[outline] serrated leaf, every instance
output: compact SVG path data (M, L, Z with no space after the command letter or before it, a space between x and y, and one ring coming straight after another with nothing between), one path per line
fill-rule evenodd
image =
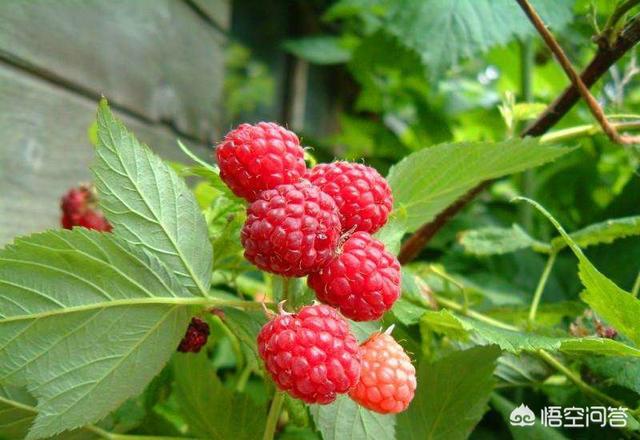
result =
M509 352L517 354L523 351L529 351L534 352L542 349L554 351L558 350L570 354L593 354L614 356L618 355L640 357L640 350L615 340L604 338L587 338L553 337L498 328L483 322L464 317L457 316L447 310L435 311L426 311L421 318L421 325L426 326L432 330L457 340L470 340L481 345L494 344Z
M394 11L388 14L388 20L383 24L384 28L419 54L424 65L437 74L454 65L460 60L488 50L496 45L504 45L515 37L535 35L535 29L515 2L510 0L405 0L396 3ZM571 19L572 0L530 0L547 25L557 28L563 26Z
M401 207L393 211L384 227L379 230L374 236L383 243L387 251L395 255L399 253L401 246L401 241L407 230L407 215L406 210Z
M137 250L112 235L81 229L43 233L20 239L0 252L0 383L26 387L38 400L38 415L27 439L43 438L99 420L128 398L141 392L168 360L185 331L189 318L187 305L199 300L181 286L170 271L155 257Z
M30 427L38 413L35 400L25 389L8 386L0 386L0 438L7 440L21 440L26 438ZM51 440L85 440L99 438L96 434L86 429L80 429L65 433L51 437Z
M442 144L421 150L406 157L391 169L387 178L394 194L395 209L405 209L407 214L407 224L408 232L413 232L422 224L431 220L441 211L480 182L519 172L554 160L574 149L539 144L534 138L516 139L495 143L487 142Z
M232 308L223 308L223 320L238 338L246 349L253 355L253 360L258 364L259 355L257 345L257 337L262 327L267 321L265 314L261 311L252 311L240 310Z
M358 405L348 397L340 394L334 403L327 405L310 405L310 411L317 428L321 433L324 440L362 440L366 439L387 440L395 440L395 428L396 418L392 415L382 415L368 410Z
M574 232L569 235L576 245L582 248L594 245L611 243L619 239L627 237L640 235L640 216L635 216L623 218L606 220L606 221L594 224ZM554 249L561 249L567 246L565 239L562 237L556 237L551 243Z
M98 111L98 144L96 150L96 160L92 169L101 207L110 223L114 224L114 233L131 243L142 246L161 260L171 269L183 284L197 287L201 295L208 293L212 264L212 250L207 237L207 225L191 192L181 178L145 145L141 144L112 113L105 99L101 99Z
M201 353L195 356L187 354L177 354L173 362L174 370L176 396L180 412L188 424L191 431L199 438L249 440L260 438L264 430L266 418L266 409L255 404L248 394L235 392L225 387L220 380L208 360L205 353Z
M417 377L418 385L415 397L408 410L397 415L397 436L404 440L421 440L442 439L447 440L466 439L486 411L489 397L495 383L493 376L497 359L501 352L495 345L486 347L475 347L467 350L455 352L432 364L423 361L418 368Z
M515 251L532 247L549 248L547 244L537 241L530 236L519 226L515 224L510 228L489 227L466 231L460 234L459 239L460 244L464 247L466 252L476 255L496 255L510 253Z
M324 65L338 64L347 62L351 57L351 52L343 43L339 37L318 35L318 36L305 37L293 40L289 40L284 43L284 49L300 58L315 64Z
M640 395L640 359L625 357L593 357L585 359L587 366L595 373L611 380L616 384L634 391Z
M612 281L598 271L586 257L578 245L550 213L535 201L524 198L520 198L538 209L556 228L579 260L579 276L586 289L581 295L582 300L590 306L592 310L620 333L627 336L635 345L640 346L640 327L637 322L640 315L640 299L636 298L619 287Z

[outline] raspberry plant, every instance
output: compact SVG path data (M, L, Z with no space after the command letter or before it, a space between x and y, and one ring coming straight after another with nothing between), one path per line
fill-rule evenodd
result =
M489 29L529 39L526 16L500 21L518 6L506 2L448 2L443 0L391 4L390 19L355 3L342 9L339 4L326 13L326 21L359 19L345 25L345 40L358 45L346 62L362 89L355 105L378 121L371 139L362 133L373 129L361 120L344 118L346 144L359 144L345 151L356 162L332 161L322 151L302 147L301 136L273 122L239 125L216 144L214 166L182 148L196 163L187 165L164 162L136 139L111 112L105 100L98 105L94 187L72 188L61 200L61 228L18 238L0 251L0 439L103 439L109 440L321 438L325 440L461 439L509 429L515 438L568 438L573 433L536 424L530 432L508 425L511 410L522 404L627 407L627 427L605 432L587 430L587 438L636 438L639 429L640 277L632 285L615 284L619 278L593 249L621 254L616 264L627 268L638 254L614 247L623 239L640 235L640 217L620 217L613 191L594 192L589 200L612 209L586 222L577 206L562 210L566 187L578 188L563 170L574 162L592 162L592 151L572 146L575 136L590 136L600 129L598 124L558 130L538 138L514 136L518 127L541 109L507 97L499 110L507 126L503 141L460 142L461 138L484 138L492 117L484 107L477 123L468 123L477 137L438 118L422 63L430 75L441 75L446 65L505 40L504 35L477 28L479 22ZM634 1L619 2L597 39L599 47L589 75L597 77L639 39L640 18L622 21ZM490 199L455 218L460 222L440 230L493 180L545 165L537 193L513 178L493 185ZM546 132L577 96L570 88L522 133L537 136ZM552 28L568 23L566 2L531 1L548 17ZM336 38L288 42L291 51L335 45ZM322 51L309 58L345 63L345 47ZM556 301L574 275L581 291L571 301ZM516 209L522 223L504 228L502 219ZM627 144L600 116L603 131L615 141ZM366 154L368 140L382 151L377 157ZM622 153L597 165L609 170ZM446 89L464 89L465 84L446 80ZM438 143L446 130L458 142ZM415 122L433 118L429 130ZM519 279L534 280L530 293ZM534 194L550 208L520 194ZM453 23L450 32L442 32L441 23ZM571 233L549 211L571 227Z

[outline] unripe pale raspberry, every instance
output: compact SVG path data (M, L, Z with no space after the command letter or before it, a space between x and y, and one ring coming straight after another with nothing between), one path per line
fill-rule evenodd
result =
M359 351L361 359L361 372L360 379L357 385L349 394L352 399L363 407L384 414L402 412L408 407L415 394L416 384L415 369L409 357L398 343L389 335L385 333L379 333L374 335L361 345Z
M305 181L300 183L280 185L274 189L263 191L247 210L247 219L241 233L241 241L245 249L244 256L262 270L289 277L303 276L319 269L334 255L340 233L340 226L337 208L331 198L316 187Z
M209 325L201 319L196 317L193 317L189 325L185 334L178 347L177 351L188 353L186 352L198 353L204 345L206 345L210 331Z
M352 230L373 233L380 229L386 222L393 205L393 198L391 190L385 179L374 169L361 164L341 161L328 164L319 164L308 171L306 177L335 200L340 212L343 231L348 231Z
M253 201L261 191L274 188L279 185L298 182L305 173L304 151L300 144L298 137L292 132L274 123L262 122L255 125L242 124L227 134L223 141L216 148L217 161L220 169L220 177L237 196Z
M264 326L258 336L258 346L260 355L265 363L267 371L280 389L299 399L309 403L327 404L335 400L338 394L346 393L357 384L360 372L359 348L356 339L350 330L347 321L337 313L335 309L325 305L304 306L297 314L287 314L282 312Z
M356 321L367 321L379 319L387 311L391 308L401 293L401 280L400 265L396 257L385 250L383 244L366 232L357 232L350 236L338 251L336 256L318 272L311 274L308 278L308 284L315 292L319 300L338 308L343 315Z

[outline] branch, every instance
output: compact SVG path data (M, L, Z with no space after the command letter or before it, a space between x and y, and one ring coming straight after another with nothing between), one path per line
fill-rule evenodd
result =
M600 46L594 57L587 67L580 76L583 83L589 88L598 81L620 58L640 41L640 16L636 16L626 25L613 46ZM432 221L423 225L408 239L404 242L398 258L402 264L406 264L415 258L421 250L440 229L480 193L490 185L493 181L485 181L480 183L443 211ZM521 133L521 137L530 136L540 136L544 134L563 118L580 99L580 94L575 86L571 83L563 92L534 122Z
M635 141L631 138L625 138L619 135L615 128L611 126L598 102L593 96L576 71L570 61L557 41L545 25L533 6L526 0L516 0L531 22L554 55L574 86L585 101L594 117L601 126L605 134L614 142L619 144L632 143Z

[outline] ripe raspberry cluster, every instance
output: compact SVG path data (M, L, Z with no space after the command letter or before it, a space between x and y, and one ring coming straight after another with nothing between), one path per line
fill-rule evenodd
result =
M357 402L373 410L386 413L404 411L412 397L415 386L415 372L405 364L410 360L390 336L375 338L381 343L373 344L374 337L359 348L344 316L355 321L379 320L393 305L400 295L400 265L396 257L385 250L383 243L371 236L386 223L393 205L392 192L387 182L375 169L361 164L341 161L306 169L303 147L294 133L274 123L261 122L255 125L243 124L232 130L215 149L221 178L234 193L248 201L247 218L240 235L246 259L262 270L286 277L308 277L308 285L325 305L306 306L296 314L281 313L264 326L258 338L260 352L269 373L279 388L306 402L326 404L334 400L337 394L350 393ZM398 377L388 382L388 370L395 370L401 360L402 367ZM381 350L379 361L370 361L375 350ZM368 382L361 387L364 377Z
M61 226L66 229L71 229L77 226L100 231L109 232L113 229L111 225L97 208L96 197L92 187L85 185L78 186L80 187L70 189L61 199L61 209L62 213L61 220Z

